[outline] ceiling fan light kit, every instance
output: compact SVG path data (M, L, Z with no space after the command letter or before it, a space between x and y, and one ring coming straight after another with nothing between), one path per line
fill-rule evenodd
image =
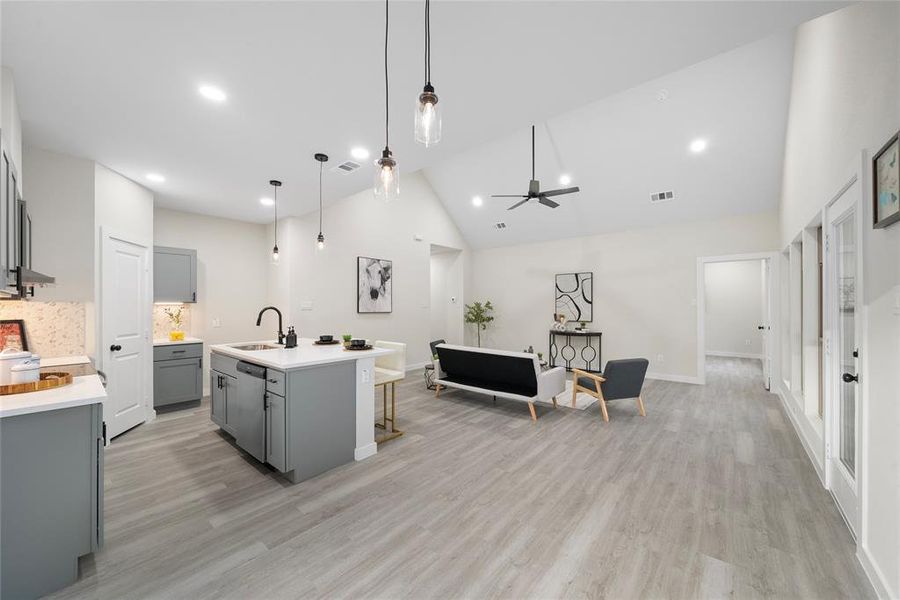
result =
M531 127L532 173L531 180L529 180L528 194L496 195L490 197L499 198L522 198L511 206L506 210L512 210L521 206L533 199L537 199L540 204L552 208L558 207L560 205L549 197L564 195L580 191L578 186L541 192L540 187L540 182L536 180L535 169L535 126Z

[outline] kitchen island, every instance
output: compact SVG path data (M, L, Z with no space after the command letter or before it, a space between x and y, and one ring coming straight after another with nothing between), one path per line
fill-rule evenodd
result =
M269 464L296 483L353 460L361 460L375 454L374 428L374 376L375 358L393 351L377 348L361 351L346 350L342 344L316 345L312 339L300 338L297 348L287 349L272 342L249 342L211 346L211 419L225 432L234 437L236 444L257 460Z

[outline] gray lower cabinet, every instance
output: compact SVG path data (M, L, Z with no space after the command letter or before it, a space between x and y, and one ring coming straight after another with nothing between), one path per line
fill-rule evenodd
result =
M78 557L99 550L103 541L103 437L102 404L88 405L0 418L0 583L0 597L14 599L38 598L73 583L78 577Z
M202 399L202 344L179 344L173 345L158 346L154 348L154 407L159 407L184 402Z
M270 392L266 392L266 462L282 472L287 472L287 407L285 398Z
M237 378L222 372L210 370L211 380L211 420L217 424L225 431L233 436L236 435L237 410ZM231 405L229 408L229 396L231 396Z
M189 249L154 246L154 302L175 302L192 303L197 301L197 250Z

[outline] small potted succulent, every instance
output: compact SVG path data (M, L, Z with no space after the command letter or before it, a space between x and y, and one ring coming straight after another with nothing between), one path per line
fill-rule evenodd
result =
M181 328L184 320L184 306L180 306L176 308L165 308L164 312L169 320L171 327L169 334L170 341L180 341L184 340L185 334Z
M352 335L350 334L343 334L342 336L343 344L345 347L349 346Z

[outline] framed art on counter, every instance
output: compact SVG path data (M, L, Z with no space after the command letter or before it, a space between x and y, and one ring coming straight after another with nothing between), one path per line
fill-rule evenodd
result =
M10 320L0 320L0 351L7 348L25 351L29 350L25 328L24 320L18 319L12 319Z

